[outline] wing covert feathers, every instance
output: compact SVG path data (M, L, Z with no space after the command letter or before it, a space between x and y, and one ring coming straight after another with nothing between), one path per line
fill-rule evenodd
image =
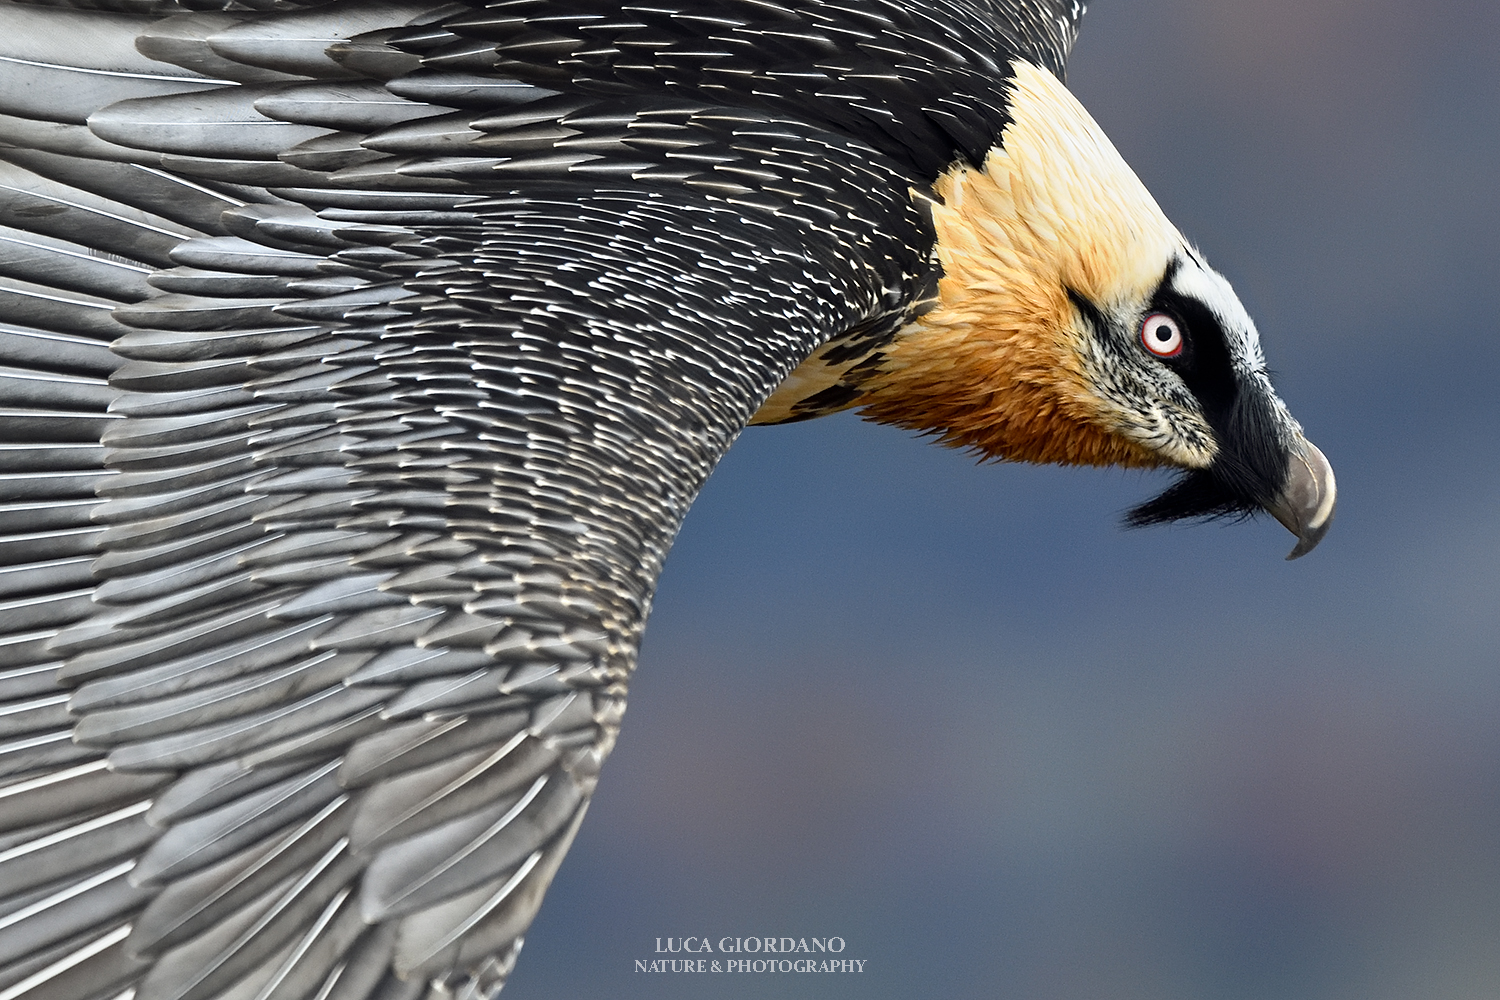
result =
M981 156L1005 122L1000 89L1016 56L1061 70L1081 8L1044 3L713 3L714 45L695 10L624 8L593 0L441 4L425 0L89 1L0 6L0 557L0 999L104 1000L132 989L136 1000L412 1000L432 990L476 997L498 991L577 827L615 735L656 576L682 517L712 466L775 386L817 346L852 330L876 345L899 329L932 281L930 225L909 195L956 156ZM785 67L812 63L819 79L788 78Z

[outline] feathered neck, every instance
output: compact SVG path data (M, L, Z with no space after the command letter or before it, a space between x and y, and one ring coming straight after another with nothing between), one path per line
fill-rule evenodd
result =
M931 210L942 272L937 305L901 332L861 400L867 418L936 434L945 444L976 449L988 457L1048 463L1145 466L1162 464L1162 458L1116 433L1111 402L1092 390L1091 370L1108 362L1071 297L1081 297L1103 314L1130 312L1148 299L1173 255L1184 245L1181 237L1087 112L1050 72L1020 61L1015 65L1010 110L1013 119L980 170L957 164L934 183Z

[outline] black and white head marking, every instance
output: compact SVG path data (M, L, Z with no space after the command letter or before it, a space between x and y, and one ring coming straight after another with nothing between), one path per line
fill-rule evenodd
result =
M1142 320L1159 313L1173 319L1182 336L1181 350L1166 358L1153 353L1137 329L1135 351L1192 397L1201 420L1211 429L1214 446L1210 463L1195 467L1161 495L1129 512L1128 520L1135 525L1196 517L1248 516L1272 503L1285 485L1290 454L1302 430L1273 390L1254 324L1227 281L1189 247L1185 251L1171 262Z

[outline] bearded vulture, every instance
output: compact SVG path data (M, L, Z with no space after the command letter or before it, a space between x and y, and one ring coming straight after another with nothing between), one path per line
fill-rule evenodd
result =
M1254 325L1226 282L1177 231L1061 80L1084 4L1062 0L0 0L0 943L0 1000L404 1000L496 994L580 822L618 730L652 591L673 537L704 480L741 429L849 408L993 459L1181 469L1173 486L1131 513L1137 523L1270 511L1298 536L1294 557L1318 543L1334 509L1332 471L1271 388Z

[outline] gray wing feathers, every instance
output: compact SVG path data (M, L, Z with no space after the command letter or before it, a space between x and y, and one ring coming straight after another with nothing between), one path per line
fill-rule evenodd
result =
M480 810L488 833L469 849L489 852L479 870L409 848L411 822L355 852L347 837L359 803L339 783L340 755L361 738L388 731L380 712L404 689L369 674L344 684L382 649L416 652L433 677L490 656L408 645L446 617L453 636L473 635L463 612L434 611L380 586L403 573L354 564L383 550L390 561L443 537L410 531L413 520L443 525L444 496L405 483L404 510L358 511L379 492L357 482L358 446L388 436L422 438L422 416L351 414L374 433L350 434L327 404L343 385L376 372L371 349L402 287L368 280L369 259L344 265L331 251L362 246L304 208L246 210L239 188L184 183L161 171L162 154L264 158L278 181L305 179L277 170L276 153L325 130L259 117L239 91L172 97L154 80L124 90L139 96L95 115L95 133L151 150L78 164L57 155L99 152L101 146L63 131L106 102L70 94L52 126L19 130L46 140L7 158L0 214L20 224L0 232L0 292L10 324L0 334L0 398L8 442L0 455L1 524L15 524L0 542L0 600L9 599L0 721L0 767L23 778L1 791L15 833L0 857L0 988L83 998L136 979L138 995L189 998L229 995L304 997L327 985L352 1000L378 988L401 948L401 973L448 971L477 926L504 910L512 919L490 950L511 954L555 862L585 794L549 752L541 804L500 825L485 807L508 791L472 780L443 796L427 827ZM374 929L357 881L390 845L412 872L379 885L403 899L406 913L444 904L439 938ZM351 119L368 93L298 88L280 97L276 111L341 116L341 124L367 130L410 118L404 99ZM529 745L518 781L538 781L528 712L499 717ZM234 135L178 124L186 100L194 114L218 115ZM311 645L337 622L352 651ZM475 885L499 879L511 887L467 906ZM367 981L344 971L353 956L382 972ZM76 15L108 35L122 19ZM54 687L59 668L78 687L70 694ZM408 769L396 752L384 762L398 776ZM41 108L13 102L6 111L36 115ZM494 957L471 954L471 970Z
M209 92L220 84L141 55L134 40L150 22L147 18L92 12L63 12L18 5L6 5L5 28L0 41L0 112L28 119L81 125L98 109L126 97L143 97L195 91Z
M431 988L474 997L498 990L582 817L615 735L657 571L697 487L767 393L818 343L856 323L893 332L930 276L923 221L906 194L914 178L860 140L763 110L544 87L504 71L496 48L446 30L458 6L345 1L276 12L187 12L168 2L120 2L121 13L7 5L0 60L0 416L0 786L0 998L104 999L132 986L137 1000L411 1000Z

